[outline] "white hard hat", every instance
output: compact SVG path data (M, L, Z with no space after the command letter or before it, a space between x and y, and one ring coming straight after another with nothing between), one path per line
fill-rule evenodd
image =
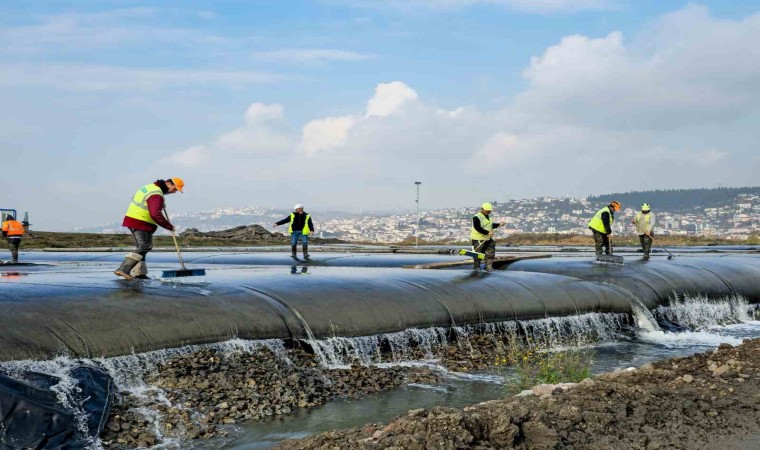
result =
M302 204L296 204L293 209L294 211L300 208L301 208L302 210L303 206Z

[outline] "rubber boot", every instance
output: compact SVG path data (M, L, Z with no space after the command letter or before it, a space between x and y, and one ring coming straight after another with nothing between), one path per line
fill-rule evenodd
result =
M291 257L295 259L299 259L297 257L297 247L296 245L292 245L291 247L291 251L292 251Z
M130 272L131 276L137 279L149 279L148 275L148 271L146 262L144 260L139 262L134 266Z
M473 259L473 270L479 270L481 265L480 262L480 260L476 257L474 258Z
M485 262L485 271L488 272L492 272L493 270L493 260L487 258Z
M135 278L130 274L132 270L138 263L142 261L143 256L135 253L129 253L125 258L121 265L114 273L115 275L120 276L128 280L132 280Z
M308 252L308 245L303 244L303 256L305 259L309 259L310 257L309 253Z

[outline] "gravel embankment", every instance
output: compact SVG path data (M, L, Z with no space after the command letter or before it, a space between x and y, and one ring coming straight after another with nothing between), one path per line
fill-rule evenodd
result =
M536 387L530 395L486 402L462 409L441 407L413 410L388 424L375 424L353 429L323 433L303 439L286 441L277 448L284 450L307 449L504 449L654 449L757 448L760 425L760 339L752 339L735 348L724 343L717 350L684 358L676 358L643 366L637 370L619 371L586 380L569 388Z

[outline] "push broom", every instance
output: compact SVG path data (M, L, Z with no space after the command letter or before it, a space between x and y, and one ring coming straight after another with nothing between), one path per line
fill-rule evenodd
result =
M171 230L171 234L173 239L178 256L181 267L181 270L165 270L162 274L162 278L174 278L178 277L201 276L207 275L205 269L187 269L184 263L178 243L174 230ZM164 213L168 219L168 214L164 207Z

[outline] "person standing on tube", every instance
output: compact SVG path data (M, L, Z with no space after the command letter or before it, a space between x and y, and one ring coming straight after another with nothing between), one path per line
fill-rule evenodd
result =
M8 215L2 225L2 236L8 240L10 250L13 263L18 263L18 253L22 237L24 235L25 231L23 224L15 220L14 216Z
M593 233L596 255L600 257L603 253L609 255L610 253L610 238L612 235L612 225L614 221L614 212L619 211L621 206L618 201L613 201L607 206L601 208L589 222L588 227Z
M311 232L314 232L315 230L310 214L304 212L302 203L294 205L294 212L287 217L275 223L275 227L286 223L290 223L288 232L291 236L291 248L292 252L291 257L297 260L297 245L300 239L302 244L303 255L305 259L309 259L308 246L308 238Z
M181 178L174 177L166 180L160 180L142 187L136 192L125 215L122 226L127 227L133 236L136 246L135 251L128 254L114 274L129 280L136 279L147 279L147 267L145 260L147 253L153 249L153 235L159 226L170 231L175 229L164 214L165 201L164 196L178 192L183 192L184 182Z
M653 213L651 213L651 208L649 204L643 203L640 212L636 213L632 222L635 226L644 254L643 259L649 259L653 240L653 230L655 223L655 218Z
M485 270L490 273L493 269L493 262L495 258L496 245L493 239L494 230L500 226L500 223L491 222L490 214L494 211L491 203L483 203L479 212L472 217L472 225L470 237L473 250L477 252L481 252L485 254ZM477 257L473 257L473 269L480 269L480 261Z

